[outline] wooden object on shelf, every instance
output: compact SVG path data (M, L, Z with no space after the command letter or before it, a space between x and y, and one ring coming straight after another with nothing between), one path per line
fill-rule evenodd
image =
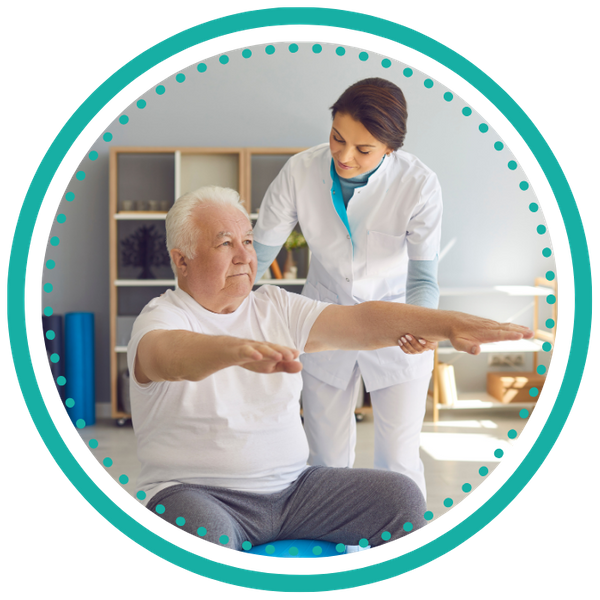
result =
M283 277L278 263L275 259L271 265L271 268L275 279L282 279Z
M487 372L487 393L504 404L523 402L535 402L544 384L545 377L535 372ZM529 391L533 388L537 388L538 393L532 396Z
M443 405L454 406L457 401L457 391L454 371L454 367L452 365L445 363L438 363L437 367L439 380L439 403Z

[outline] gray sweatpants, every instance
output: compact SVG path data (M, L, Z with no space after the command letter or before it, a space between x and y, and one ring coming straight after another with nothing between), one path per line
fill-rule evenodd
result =
M194 535L199 535L210 542L222 544L241 551L243 541L248 541L254 546L278 540L293 539L308 539L355 545L365 537L371 546L377 546L388 540L393 540L424 526L425 501L417 485L407 476L394 472L370 469L333 468L317 466L307 468L290 486L281 492L266 494L229 490L224 488L186 484L175 485L161 491L152 497L147 507L156 513L157 504L165 508L160 517ZM186 519L184 524L177 523L178 516Z

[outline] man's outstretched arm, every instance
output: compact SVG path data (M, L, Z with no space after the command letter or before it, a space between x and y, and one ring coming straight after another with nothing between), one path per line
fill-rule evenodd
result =
M213 336L182 330L154 330L143 336L138 345L135 361L135 378L140 383L171 381L199 381L222 369L232 366L239 366L258 373L273 373L280 372L295 373L300 371L302 367L298 359L300 351L280 345L227 336Z
M409 332L413 335L434 342L448 339L456 349L473 354L480 354L480 344L508 340L515 340L533 337L532 331L525 327L509 323L501 324L494 321L459 312L430 309L413 305L376 301L350 306L342 306L332 305L323 310L313 325L304 352L314 352L339 349L346 350L369 350L397 346L399 338Z

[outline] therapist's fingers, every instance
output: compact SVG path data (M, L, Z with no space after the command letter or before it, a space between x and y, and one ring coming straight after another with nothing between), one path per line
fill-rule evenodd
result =
M414 336L410 334L406 334L398 340L398 344L405 354L420 354L426 351L435 349L437 344Z

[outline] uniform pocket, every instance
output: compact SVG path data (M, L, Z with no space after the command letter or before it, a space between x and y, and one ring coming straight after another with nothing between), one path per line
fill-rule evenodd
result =
M405 234L401 235L395 235L369 230L367 238L367 276L375 276L385 274L401 265L402 252L405 241Z
M339 302L339 297L335 293L331 291L323 285L317 281L316 287L318 295L318 299L322 301L327 302L338 304Z

